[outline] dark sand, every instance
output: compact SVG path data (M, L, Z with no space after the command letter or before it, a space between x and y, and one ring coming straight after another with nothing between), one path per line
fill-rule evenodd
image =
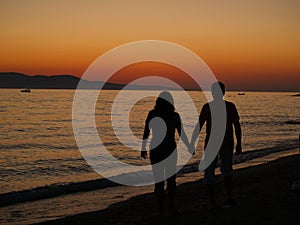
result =
M179 184L177 191L177 204L180 214L175 217L166 217L162 220L157 215L156 202L153 194L144 194L133 197L126 201L114 204L106 209L96 212L82 214L53 221L49 221L41 224L46 225L70 224L74 225L81 224L97 224L101 225L110 224L145 225L171 224L219 224L262 225L272 225L276 224L285 225L300 224L300 193L296 194L291 191L291 186L294 181L300 180L300 154L295 155L282 158L264 164L236 170L234 178L234 195L239 205L228 210L219 208L215 211L209 211L206 202L206 189L203 180ZM220 182L217 187L219 205L224 201L224 191L223 184ZM218 177L222 182L222 176Z

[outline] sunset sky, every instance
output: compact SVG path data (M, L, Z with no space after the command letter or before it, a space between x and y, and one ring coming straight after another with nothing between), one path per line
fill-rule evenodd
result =
M42 74L48 75L59 74L70 74L80 77L94 60L107 51L122 44L135 41L153 39L173 42L190 49L202 58L212 70L218 79L224 81L229 89L252 90L277 90L300 91L300 1L296 0L187 0L183 1L175 0L153 0L149 1L141 0L81 0L0 0L0 47L1 51L0 62L0 71L5 72L10 71L19 72L31 75ZM138 74L150 75L151 65L155 67L155 73L167 74L176 73L176 69L169 67L149 63L145 65L135 65L122 71L132 80ZM128 82L124 79L115 79L114 82ZM173 78L168 74L166 77Z

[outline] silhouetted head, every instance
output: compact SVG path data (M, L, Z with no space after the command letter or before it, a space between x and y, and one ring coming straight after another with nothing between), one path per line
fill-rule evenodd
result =
M223 97L225 93L225 87L224 83L220 82L216 82L212 84L211 89L212 95L214 99L214 100L218 100L223 99Z
M175 110L174 104L174 100L171 94L167 91L162 91L164 92L161 92L156 101L155 108L155 110L159 112L160 113L164 114L168 114L174 112Z

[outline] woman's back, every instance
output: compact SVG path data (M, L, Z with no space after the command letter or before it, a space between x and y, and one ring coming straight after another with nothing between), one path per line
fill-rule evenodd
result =
M149 128L152 132L152 139L150 145L150 149L159 148L167 148L173 151L175 147L176 149L175 134L175 130L181 128L181 124L179 115L177 112L173 112L166 114L162 114L156 110L154 109L149 112L147 120L149 120Z

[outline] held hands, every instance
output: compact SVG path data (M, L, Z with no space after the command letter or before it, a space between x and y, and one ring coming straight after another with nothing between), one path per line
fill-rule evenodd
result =
M141 157L145 159L147 158L147 151L141 151Z
M148 158L147 157L147 150L142 148L141 153L141 157L144 159Z
M195 155L195 146L193 144L189 144L188 146L188 150L191 155ZM141 157L144 159L148 158L147 157L147 153L146 149L142 149L141 152Z

